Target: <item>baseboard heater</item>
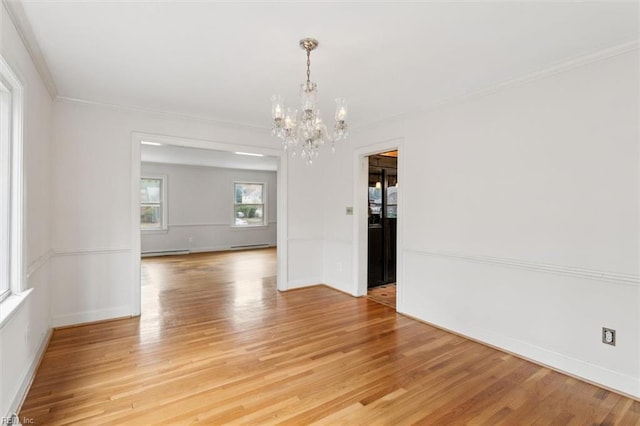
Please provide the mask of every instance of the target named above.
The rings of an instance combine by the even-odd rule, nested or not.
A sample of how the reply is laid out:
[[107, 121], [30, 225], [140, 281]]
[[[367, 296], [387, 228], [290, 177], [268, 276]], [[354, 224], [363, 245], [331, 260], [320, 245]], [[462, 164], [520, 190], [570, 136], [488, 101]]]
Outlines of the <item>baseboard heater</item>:
[[190, 250], [165, 250], [167, 251], [163, 251], [145, 252], [141, 253], [141, 256], [144, 257], [161, 256], [180, 255], [190, 254]]
[[258, 248], [265, 248], [270, 246], [269, 244], [265, 243], [263, 244], [253, 244], [243, 245], [231, 246], [230, 249], [239, 249]]
[[[186, 250], [167, 250], [163, 251], [143, 252], [141, 253], [141, 257], [169, 256], [172, 255], [184, 255], [194, 253], [193, 251], [184, 249]], [[252, 244], [231, 246], [228, 248], [220, 248], [206, 251], [214, 251], [235, 250], [239, 250], [257, 248], [265, 248], [270, 247], [273, 245], [266, 243], [262, 244]], [[201, 251], [194, 251], [199, 252]]]

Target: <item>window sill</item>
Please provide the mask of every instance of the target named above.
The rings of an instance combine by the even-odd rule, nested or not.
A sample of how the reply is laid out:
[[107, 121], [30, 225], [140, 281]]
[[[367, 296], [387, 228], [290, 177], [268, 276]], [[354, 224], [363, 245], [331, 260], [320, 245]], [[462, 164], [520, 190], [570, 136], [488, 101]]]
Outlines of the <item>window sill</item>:
[[144, 234], [167, 234], [169, 230], [167, 229], [169, 228], [164, 228], [160, 229], [141, 229], [141, 233]]
[[244, 226], [231, 225], [231, 230], [264, 230], [269, 228], [269, 227], [268, 223], [264, 225], [242, 225]]
[[0, 329], [3, 328], [8, 321], [15, 313], [24, 302], [33, 290], [32, 288], [17, 294], [13, 294], [8, 297], [0, 303]]

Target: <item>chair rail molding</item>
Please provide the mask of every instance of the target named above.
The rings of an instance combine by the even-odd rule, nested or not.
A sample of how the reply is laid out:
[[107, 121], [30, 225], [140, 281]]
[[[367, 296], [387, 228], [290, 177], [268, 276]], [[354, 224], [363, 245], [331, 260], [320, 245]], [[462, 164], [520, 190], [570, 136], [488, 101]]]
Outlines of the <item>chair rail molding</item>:
[[437, 257], [448, 258], [469, 262], [496, 265], [509, 268], [530, 270], [537, 272], [595, 280], [616, 284], [640, 287], [640, 275], [627, 274], [576, 267], [550, 264], [525, 260], [521, 259], [490, 256], [460, 252], [452, 250], [434, 249], [404, 248], [405, 252]]

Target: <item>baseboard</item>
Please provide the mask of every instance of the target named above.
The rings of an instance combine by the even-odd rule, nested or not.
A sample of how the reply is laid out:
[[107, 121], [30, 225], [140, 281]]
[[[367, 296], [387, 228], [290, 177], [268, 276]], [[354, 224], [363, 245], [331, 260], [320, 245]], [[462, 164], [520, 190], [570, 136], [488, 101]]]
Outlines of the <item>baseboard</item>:
[[248, 244], [231, 246], [230, 249], [235, 250], [255, 249], [260, 248], [266, 248], [270, 247], [270, 244], [266, 243], [261, 243], [263, 244]]
[[351, 288], [349, 287], [353, 288], [353, 284], [348, 282], [346, 282], [338, 285], [334, 284], [327, 283], [321, 284], [324, 286], [333, 290], [335, 290], [353, 297], [363, 297], [364, 295], [363, 296], [359, 296], [347, 289]]
[[80, 312], [71, 314], [54, 316], [53, 319], [53, 327], [56, 328], [67, 326], [113, 319], [133, 316], [132, 315], [132, 310], [130, 306], [122, 306], [108, 309]]
[[142, 252], [140, 257], [156, 257], [160, 256], [181, 255], [185, 255], [190, 253], [190, 251], [188, 250], [167, 250], [163, 251]]
[[193, 248], [189, 250], [192, 253], [212, 252], [227, 251], [235, 251], [246, 250], [267, 248], [271, 247], [275, 247], [278, 245], [275, 243], [261, 243], [259, 244], [251, 244], [231, 246], [227, 245], [223, 246], [203, 247], [199, 248]]
[[340, 288], [334, 286], [330, 284], [322, 283], [324, 284], [318, 284], [318, 286], [322, 286], [327, 288], [341, 293], [349, 296], [357, 298], [363, 297], [365, 296], [358, 296], [354, 294]]
[[288, 281], [287, 284], [287, 290], [299, 288], [309, 287], [318, 285], [323, 282], [322, 277], [314, 277], [307, 279], [303, 279]]
[[256, 249], [274, 247], [278, 246], [275, 242], [251, 244], [230, 246], [228, 245], [214, 246], [185, 249], [174, 249], [155, 251], [142, 252], [140, 257], [150, 257], [176, 255], [184, 255], [192, 253], [214, 252]]
[[459, 336], [510, 354], [577, 379], [614, 392], [636, 400], [640, 400], [640, 381], [636, 378], [614, 371], [559, 353], [483, 329], [471, 326], [459, 331], [445, 324], [441, 324], [422, 319], [418, 316], [398, 309], [398, 313], [429, 325]]
[[26, 374], [10, 407], [9, 413], [5, 413], [5, 418], [8, 418], [13, 413], [18, 414], [25, 400], [45, 353], [51, 339], [54, 330], [50, 328], [41, 341], [37, 352]]
[[87, 326], [106, 323], [115, 322], [123, 320], [128, 320], [133, 318], [134, 316], [130, 315], [126, 315], [126, 316], [110, 318], [105, 319], [101, 320], [74, 324], [61, 326], [57, 326], [53, 328], [53, 331], [70, 329], [74, 328]]

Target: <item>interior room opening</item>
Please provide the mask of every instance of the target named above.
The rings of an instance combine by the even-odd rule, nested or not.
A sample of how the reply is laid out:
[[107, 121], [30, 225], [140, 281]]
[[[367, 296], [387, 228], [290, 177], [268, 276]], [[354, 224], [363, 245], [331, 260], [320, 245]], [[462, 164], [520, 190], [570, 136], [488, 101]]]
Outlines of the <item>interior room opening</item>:
[[[134, 140], [134, 159], [136, 148], [139, 153], [138, 174], [134, 168], [134, 213], [137, 229], [138, 246], [136, 259], [138, 288], [134, 290], [134, 304], [139, 301], [139, 315], [158, 315], [158, 306], [149, 305], [149, 286], [155, 286], [154, 305], [161, 302], [159, 285], [170, 289], [169, 294], [177, 291], [175, 280], [182, 280], [182, 289], [186, 290], [192, 287], [197, 292], [201, 283], [214, 284], [219, 277], [215, 273], [223, 270], [227, 278], [219, 282], [237, 282], [242, 284], [237, 293], [244, 298], [250, 297], [252, 292], [258, 295], [265, 291], [275, 291], [280, 288], [280, 273], [284, 260], [276, 248], [281, 238], [278, 221], [279, 191], [281, 183], [280, 157], [265, 149], [231, 146], [227, 148], [222, 144], [212, 144], [218, 149], [208, 148], [200, 141], [175, 142], [169, 138], [144, 136]], [[251, 262], [252, 274], [246, 275], [242, 265]], [[167, 280], [175, 281], [168, 287]]]
[[393, 150], [369, 156], [368, 181], [367, 190], [368, 204], [367, 227], [367, 293], [369, 298], [396, 308], [397, 234], [398, 202], [398, 150]]

